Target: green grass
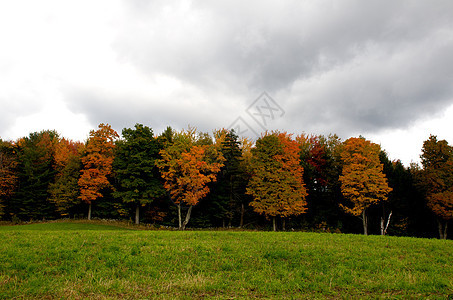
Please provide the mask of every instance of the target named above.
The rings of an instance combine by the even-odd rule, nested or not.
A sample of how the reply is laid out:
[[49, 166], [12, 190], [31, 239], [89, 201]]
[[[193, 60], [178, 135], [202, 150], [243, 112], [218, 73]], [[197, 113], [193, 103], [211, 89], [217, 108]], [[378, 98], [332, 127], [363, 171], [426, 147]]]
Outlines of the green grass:
[[62, 222], [40, 223], [35, 223], [23, 225], [5, 226], [0, 226], [0, 232], [5, 231], [33, 231], [37, 230], [42, 231], [61, 231], [94, 230], [98, 231], [113, 230], [132, 230], [129, 228], [125, 228], [124, 225], [107, 225], [100, 222], [79, 222]]
[[147, 298], [170, 299], [217, 298], [221, 299], [252, 298], [419, 298], [446, 298], [453, 293], [453, 241], [447, 241], [409, 238], [292, 232], [243, 232], [213, 231], [135, 231], [113, 226], [87, 223], [61, 223], [55, 223], [0, 227], [0, 299], [42, 298], [97, 299], [140, 299]]

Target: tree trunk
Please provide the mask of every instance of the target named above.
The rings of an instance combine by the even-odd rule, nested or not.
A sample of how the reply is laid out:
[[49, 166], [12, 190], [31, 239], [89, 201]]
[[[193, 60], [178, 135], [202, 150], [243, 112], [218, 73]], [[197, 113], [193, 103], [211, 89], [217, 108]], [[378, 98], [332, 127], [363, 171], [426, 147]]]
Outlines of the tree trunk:
[[446, 239], [447, 235], [447, 221], [443, 224], [441, 219], [438, 219], [438, 223], [439, 237], [441, 239]]
[[276, 232], [277, 231], [276, 224], [276, 218], [277, 217], [273, 216], [273, 231]]
[[229, 221], [228, 224], [228, 228], [231, 228], [232, 226], [232, 221], [234, 213], [233, 212], [233, 206], [234, 208], [233, 199], [233, 183], [231, 175], [230, 178], [230, 185], [229, 202], [229, 210], [230, 210], [228, 214]]
[[447, 233], [448, 221], [445, 221], [444, 230], [444, 239], [447, 239]]
[[383, 218], [384, 217], [381, 217], [380, 222], [381, 235], [385, 235], [384, 232], [384, 222], [385, 222]]
[[384, 235], [386, 235], [387, 231], [390, 221], [392, 215], [392, 211], [391, 211], [388, 217], [386, 225], [384, 229]]
[[[387, 231], [390, 221], [392, 214], [392, 210], [389, 214], [386, 224], [385, 223], [385, 220], [385, 219], [381, 217], [381, 235], [386, 235]], [[383, 225], [385, 224], [385, 226]]]
[[184, 221], [182, 225], [182, 230], [185, 230], [185, 228], [188, 223], [190, 219], [191, 213], [193, 206], [192, 204], [189, 208]]
[[88, 211], [88, 220], [91, 220], [92, 209], [92, 205], [90, 201]]
[[244, 218], [245, 208], [243, 203], [242, 202], [241, 207], [240, 223], [240, 226], [238, 227], [243, 228], [244, 222]]
[[139, 214], [140, 204], [137, 204], [136, 208], [135, 219], [135, 224], [138, 225], [140, 223], [139, 218]]
[[367, 222], [366, 209], [364, 209], [362, 213], [362, 219], [363, 223], [364, 235], [368, 235], [367, 226]]
[[286, 231], [286, 219], [284, 218], [282, 218], [282, 230], [285, 231]]
[[178, 210], [178, 215], [179, 225], [178, 229], [181, 230], [182, 230], [182, 226], [181, 213], [181, 207], [180, 203], [177, 204]]

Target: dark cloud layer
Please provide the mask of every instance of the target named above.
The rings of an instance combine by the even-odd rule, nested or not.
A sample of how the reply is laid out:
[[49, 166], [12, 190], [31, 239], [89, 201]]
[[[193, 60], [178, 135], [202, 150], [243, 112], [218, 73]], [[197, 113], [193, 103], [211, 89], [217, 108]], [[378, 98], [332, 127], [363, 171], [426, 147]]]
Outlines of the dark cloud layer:
[[[196, 2], [124, 1], [124, 15], [118, 21], [118, 32], [112, 47], [121, 62], [130, 64], [150, 78], [156, 74], [172, 77], [197, 90], [201, 99], [209, 99], [209, 105], [200, 102], [178, 104], [179, 98], [170, 103], [149, 96], [146, 100], [129, 102], [125, 99], [106, 99], [89, 91], [68, 97], [73, 107], [87, 114], [94, 123], [104, 119], [120, 125], [146, 120], [152, 114], [159, 125], [166, 124], [186, 125], [194, 122], [203, 128], [213, 128], [221, 123], [215, 115], [221, 114], [225, 99], [220, 94], [241, 98], [245, 106], [263, 91], [269, 92], [288, 111], [285, 116], [286, 128], [297, 131], [320, 132], [335, 132], [346, 134], [373, 132], [390, 128], [404, 128], [420, 118], [435, 114], [453, 103], [453, 57], [453, 17], [453, 1], [426, 2], [418, 1], [331, 1], [202, 1]], [[231, 120], [242, 112], [243, 107], [225, 107]]]
[[143, 2], [133, 2], [123, 31], [118, 37], [114, 46], [121, 59], [129, 61], [146, 73], [162, 72], [194, 85], [205, 91], [221, 87], [239, 91], [267, 91], [272, 94], [285, 96], [289, 110], [304, 115], [304, 126], [318, 123], [343, 127], [336, 130], [376, 130], [386, 127], [400, 127], [426, 114], [433, 113], [453, 102], [451, 80], [453, 76], [452, 59], [453, 41], [452, 20], [453, 3], [446, 1], [433, 4], [409, 1], [350, 1], [339, 3], [328, 1], [301, 1], [272, 3], [259, 1], [243, 3], [226, 1], [218, 2], [205, 1], [198, 4], [167, 6], [162, 2], [153, 5]]

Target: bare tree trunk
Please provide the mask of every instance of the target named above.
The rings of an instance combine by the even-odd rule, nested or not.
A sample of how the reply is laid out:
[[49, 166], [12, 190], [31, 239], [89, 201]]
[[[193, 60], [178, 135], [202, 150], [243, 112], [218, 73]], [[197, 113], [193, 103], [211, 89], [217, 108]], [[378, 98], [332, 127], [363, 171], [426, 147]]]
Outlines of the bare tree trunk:
[[189, 208], [184, 221], [182, 225], [182, 230], [185, 230], [185, 228], [190, 219], [191, 213], [193, 206], [192, 204]]
[[445, 221], [445, 224], [443, 224], [441, 219], [438, 219], [438, 223], [439, 237], [441, 239], [446, 239], [447, 235], [447, 221]]
[[179, 203], [177, 204], [178, 210], [178, 215], [179, 225], [178, 229], [181, 230], [182, 230], [182, 226], [181, 213], [181, 204]]
[[92, 205], [90, 201], [88, 211], [88, 220], [91, 220], [92, 209]]
[[390, 221], [392, 215], [392, 211], [391, 211], [388, 217], [386, 225], [384, 231], [384, 235], [388, 234], [387, 233], [387, 231]]
[[381, 217], [380, 222], [381, 235], [385, 235], [384, 232], [384, 222], [385, 222], [383, 218], [384, 217]]
[[139, 223], [139, 214], [140, 204], [137, 204], [136, 208], [135, 219], [135, 224], [138, 225]]
[[367, 226], [368, 225], [367, 222], [366, 209], [364, 209], [362, 213], [362, 219], [363, 223], [364, 235], [368, 235]]
[[228, 228], [231, 228], [232, 226], [232, 221], [234, 213], [233, 212], [233, 206], [234, 208], [233, 201], [233, 183], [231, 175], [230, 178], [230, 186], [229, 201], [228, 205], [230, 210], [228, 214], [229, 221], [228, 224]]
[[381, 217], [381, 235], [386, 235], [387, 231], [390, 221], [392, 214], [392, 210], [389, 215], [385, 226], [384, 225], [385, 221], [384, 218]]
[[273, 231], [276, 232], [277, 231], [276, 224], [276, 218], [277, 217], [273, 216]]
[[286, 231], [286, 219], [284, 218], [282, 218], [282, 230], [285, 231]]
[[242, 202], [241, 207], [240, 223], [240, 226], [238, 227], [243, 228], [244, 222], [244, 218], [245, 208], [243, 203]]

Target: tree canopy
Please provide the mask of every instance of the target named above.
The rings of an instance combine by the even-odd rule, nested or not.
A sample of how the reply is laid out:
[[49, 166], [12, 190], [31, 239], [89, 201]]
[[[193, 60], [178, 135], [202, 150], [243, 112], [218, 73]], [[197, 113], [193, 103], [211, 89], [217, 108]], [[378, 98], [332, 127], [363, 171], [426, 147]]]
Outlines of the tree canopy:
[[389, 186], [383, 170], [383, 166], [379, 160], [380, 146], [361, 137], [357, 138], [350, 138], [343, 143], [341, 153], [341, 158], [343, 166], [340, 178], [342, 194], [349, 204], [344, 204], [340, 203], [340, 205], [346, 212], [355, 216], [361, 216], [363, 223], [364, 235], [368, 234], [368, 225], [366, 211], [368, 207], [381, 201], [386, 201], [388, 193], [392, 190]]

